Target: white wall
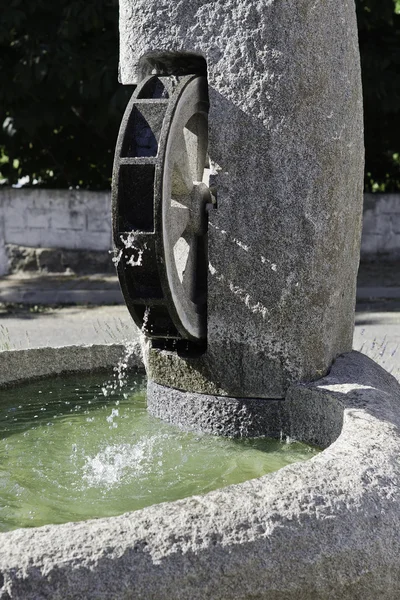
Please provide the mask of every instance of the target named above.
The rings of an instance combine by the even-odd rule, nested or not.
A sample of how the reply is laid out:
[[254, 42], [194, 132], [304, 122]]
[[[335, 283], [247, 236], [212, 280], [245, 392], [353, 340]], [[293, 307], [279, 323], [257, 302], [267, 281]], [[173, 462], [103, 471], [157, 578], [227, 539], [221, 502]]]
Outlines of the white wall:
[[400, 257], [400, 194], [365, 194], [364, 203], [363, 230], [361, 248], [361, 257], [364, 259], [371, 259], [380, 257], [393, 260]]
[[110, 192], [98, 192], [71, 190], [23, 189], [15, 189], [5, 188], [0, 191], [0, 274], [7, 273], [7, 261], [4, 247], [6, 243], [29, 247], [99, 250], [104, 250], [108, 251], [111, 247], [111, 221]]
[[[5, 244], [12, 244], [30, 247], [99, 250], [107, 251], [112, 247], [110, 192], [96, 192], [76, 190], [12, 189], [0, 189], [0, 275], [7, 273], [8, 267]], [[388, 259], [400, 258], [400, 194], [366, 194], [364, 204], [364, 216], [361, 252], [361, 259], [373, 259], [382, 256]]]

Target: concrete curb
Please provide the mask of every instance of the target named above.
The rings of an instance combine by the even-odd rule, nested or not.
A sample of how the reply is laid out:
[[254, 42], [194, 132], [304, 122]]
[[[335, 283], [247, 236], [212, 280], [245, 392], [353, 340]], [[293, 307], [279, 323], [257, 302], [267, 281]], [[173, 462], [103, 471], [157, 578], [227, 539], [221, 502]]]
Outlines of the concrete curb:
[[357, 288], [357, 300], [368, 299], [400, 299], [400, 287], [363, 287], [361, 288]]
[[5, 290], [0, 293], [0, 303], [12, 303], [36, 305], [67, 304], [93, 304], [97, 305], [108, 304], [125, 304], [120, 290], [62, 290], [58, 289], [50, 290], [31, 290], [16, 289], [12, 290]]

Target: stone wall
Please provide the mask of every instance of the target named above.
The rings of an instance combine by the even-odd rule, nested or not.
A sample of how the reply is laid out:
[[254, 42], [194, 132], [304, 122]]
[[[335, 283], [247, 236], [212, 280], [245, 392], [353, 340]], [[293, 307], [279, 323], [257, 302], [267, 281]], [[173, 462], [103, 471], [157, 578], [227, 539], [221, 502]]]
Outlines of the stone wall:
[[[0, 275], [8, 273], [10, 260], [5, 247], [11, 245], [32, 248], [61, 248], [68, 250], [108, 251], [111, 247], [110, 193], [72, 190], [16, 189], [0, 189]], [[400, 194], [365, 194], [363, 231], [361, 247], [361, 260], [375, 260], [381, 258], [388, 260], [400, 259]]]
[[361, 248], [361, 256], [362, 260], [374, 260], [378, 259], [391, 260], [400, 259], [400, 194], [365, 194], [364, 199], [363, 230]]
[[62, 248], [66, 250], [84, 250], [108, 252], [111, 247], [110, 193], [75, 190], [17, 189], [6, 188], [0, 191], [0, 275], [9, 272], [9, 259], [5, 248], [10, 245], [34, 248]]

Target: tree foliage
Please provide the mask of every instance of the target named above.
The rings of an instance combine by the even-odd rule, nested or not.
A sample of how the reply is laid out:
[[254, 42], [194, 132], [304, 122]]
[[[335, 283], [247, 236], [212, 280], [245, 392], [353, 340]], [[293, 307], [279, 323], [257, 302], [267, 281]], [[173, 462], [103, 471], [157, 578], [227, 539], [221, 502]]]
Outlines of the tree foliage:
[[[0, 178], [13, 185], [24, 175], [44, 186], [100, 189], [109, 187], [114, 147], [121, 115], [131, 91], [117, 83], [118, 48], [118, 0], [0, 0], [1, 15], [0, 30]], [[356, 0], [364, 93], [366, 160], [366, 191], [400, 191], [400, 0]]]
[[0, 77], [3, 84], [0, 88], [0, 164], [1, 175], [12, 185], [22, 176], [29, 176], [31, 182], [38, 180], [41, 185], [56, 187], [80, 186], [85, 188], [98, 189], [109, 187], [114, 147], [120, 119], [130, 91], [118, 84], [118, 5], [116, 0], [31, 0], [27, 3], [20, 0], [1, 0], [0, 41]]
[[356, 0], [364, 96], [365, 143], [366, 151], [365, 191], [383, 191], [388, 192], [400, 190], [400, 0]]

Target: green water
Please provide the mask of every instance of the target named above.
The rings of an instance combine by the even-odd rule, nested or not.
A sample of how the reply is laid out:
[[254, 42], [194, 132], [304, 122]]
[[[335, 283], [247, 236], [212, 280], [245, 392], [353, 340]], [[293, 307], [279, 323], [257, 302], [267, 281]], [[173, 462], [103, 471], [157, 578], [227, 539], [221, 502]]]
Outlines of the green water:
[[113, 516], [154, 504], [202, 493], [263, 475], [276, 470], [290, 463], [311, 458], [319, 451], [300, 443], [283, 443], [271, 439], [237, 440], [184, 432], [147, 414], [143, 378], [130, 379], [121, 391], [103, 375], [81, 375], [53, 378], [0, 391], [0, 531], [108, 516]]

